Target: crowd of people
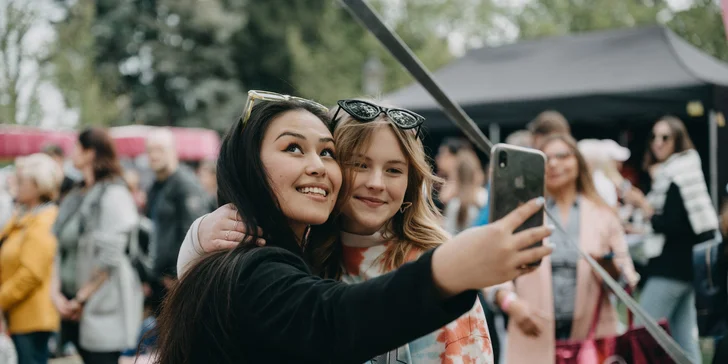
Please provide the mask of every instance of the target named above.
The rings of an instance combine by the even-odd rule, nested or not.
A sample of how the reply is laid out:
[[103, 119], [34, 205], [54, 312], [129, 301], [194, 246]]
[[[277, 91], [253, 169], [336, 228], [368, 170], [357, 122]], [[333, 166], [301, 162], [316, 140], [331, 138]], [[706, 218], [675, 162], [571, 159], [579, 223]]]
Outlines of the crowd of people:
[[[614, 336], [625, 330], [609, 293], [569, 241], [574, 241], [625, 286], [641, 293], [640, 304], [654, 319], [667, 319], [673, 337], [694, 362], [701, 362], [693, 281], [692, 247], [725, 231], [710, 201], [700, 159], [681, 120], [668, 116], [655, 121], [643, 161], [651, 183], [645, 187], [625, 164], [632, 153], [612, 140], [573, 139], [568, 121], [556, 111], [546, 111], [504, 142], [541, 151], [546, 156], [545, 196], [528, 203], [496, 222], [489, 221], [489, 168], [465, 139], [447, 138], [440, 147], [431, 167], [421, 140], [422, 117], [413, 112], [364, 99], [343, 99], [331, 110], [312, 101], [272, 93], [251, 91], [243, 115], [225, 135], [218, 160], [201, 162], [197, 173], [178, 161], [173, 134], [163, 128], [148, 136], [147, 151], [154, 182], [145, 190], [139, 170], [122, 167], [107, 131], [95, 127], [81, 132], [70, 160], [80, 179], [65, 176], [63, 150], [50, 145], [44, 152], [17, 159], [0, 195], [0, 305], [19, 363], [46, 363], [49, 357], [77, 353], [86, 364], [145, 360], [162, 364], [263, 362], [554, 363], [558, 341], [586, 339], [592, 329], [597, 336]], [[555, 219], [544, 226], [513, 233], [524, 220], [543, 208]], [[543, 247], [522, 249], [544, 239]], [[538, 268], [528, 264], [542, 259]]]
[[[118, 363], [122, 355], [136, 356], [143, 333], [152, 329], [163, 298], [176, 279], [177, 252], [187, 229], [193, 220], [215, 207], [214, 177], [210, 182], [210, 164], [202, 163], [198, 177], [193, 170], [179, 162], [173, 135], [164, 128], [154, 132], [147, 140], [149, 167], [155, 178], [147, 192], [141, 186], [141, 170], [122, 167], [111, 138], [105, 129], [91, 128], [80, 132], [74, 151], [69, 157], [71, 168], [64, 168], [67, 162], [62, 149], [55, 145], [48, 145], [43, 152], [16, 159], [12, 173], [7, 175], [1, 195], [0, 225], [5, 226], [0, 234], [0, 308], [7, 321], [6, 331], [13, 340], [18, 363], [46, 363], [49, 357], [78, 354], [85, 363]], [[63, 172], [71, 169], [82, 178], [75, 179]]]

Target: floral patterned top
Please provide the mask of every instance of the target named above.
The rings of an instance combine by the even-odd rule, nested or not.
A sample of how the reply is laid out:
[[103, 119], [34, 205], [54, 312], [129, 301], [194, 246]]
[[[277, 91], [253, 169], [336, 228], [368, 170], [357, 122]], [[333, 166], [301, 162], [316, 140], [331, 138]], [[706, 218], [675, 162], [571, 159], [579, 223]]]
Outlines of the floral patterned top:
[[[489, 332], [481, 303], [477, 300], [470, 311], [441, 329], [417, 339], [402, 347], [378, 356], [367, 362], [372, 364], [385, 363], [429, 364], [441, 363], [446, 364], [484, 363], [489, 364], [494, 362]], [[369, 236], [356, 235], [342, 232], [341, 237], [343, 246], [344, 270], [343, 281], [349, 283], [358, 283], [388, 273], [380, 258], [394, 242], [385, 240], [380, 233]], [[416, 260], [419, 256], [419, 252], [408, 257], [408, 261]]]

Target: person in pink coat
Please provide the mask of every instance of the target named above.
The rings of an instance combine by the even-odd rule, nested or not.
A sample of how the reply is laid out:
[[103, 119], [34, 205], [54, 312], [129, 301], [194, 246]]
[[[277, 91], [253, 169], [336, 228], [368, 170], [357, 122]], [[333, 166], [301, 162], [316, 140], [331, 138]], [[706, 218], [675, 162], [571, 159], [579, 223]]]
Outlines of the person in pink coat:
[[556, 341], [568, 339], [579, 340], [586, 338], [598, 304], [602, 313], [596, 328], [596, 337], [617, 335], [618, 319], [616, 311], [605, 294], [600, 302], [601, 280], [580, 256], [578, 251], [568, 243], [567, 236], [579, 244], [581, 249], [596, 259], [615, 277], [622, 277], [633, 287], [639, 280], [628, 252], [623, 230], [617, 216], [598, 195], [593, 184], [590, 171], [573, 138], [566, 135], [553, 135], [544, 140], [540, 148], [547, 155], [546, 178], [547, 201], [545, 207], [565, 229], [565, 233], [556, 229], [548, 241], [554, 246], [553, 255], [544, 259], [538, 269], [513, 281], [490, 289], [489, 295], [496, 305], [509, 315], [505, 360], [507, 364], [534, 363], [554, 364]]

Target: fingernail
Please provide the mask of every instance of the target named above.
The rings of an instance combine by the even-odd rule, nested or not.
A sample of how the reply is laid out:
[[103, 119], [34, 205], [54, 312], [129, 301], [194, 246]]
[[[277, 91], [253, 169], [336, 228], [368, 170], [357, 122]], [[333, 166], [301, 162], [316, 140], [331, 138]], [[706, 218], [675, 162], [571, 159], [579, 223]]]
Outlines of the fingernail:
[[547, 227], [552, 233], [556, 228], [554, 225], [550, 224], [548, 224]]
[[551, 243], [551, 242], [547, 240], [543, 240], [543, 244], [544, 246], [549, 248], [553, 248], [553, 243]]
[[544, 205], [545, 201], [544, 197], [538, 197], [535, 202], [537, 206], [541, 206]]

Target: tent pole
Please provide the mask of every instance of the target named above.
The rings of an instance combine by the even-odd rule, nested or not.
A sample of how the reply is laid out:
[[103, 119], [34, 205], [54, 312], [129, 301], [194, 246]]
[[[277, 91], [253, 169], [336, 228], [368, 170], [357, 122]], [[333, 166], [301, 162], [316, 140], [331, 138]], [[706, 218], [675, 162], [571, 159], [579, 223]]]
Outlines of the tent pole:
[[500, 142], [500, 125], [497, 123], [490, 123], [489, 126], [489, 138], [492, 143], [495, 144]]
[[712, 109], [709, 113], [709, 158], [710, 188], [710, 192], [715, 209], [718, 211], [718, 154], [718, 140], [717, 117], [717, 113]]

